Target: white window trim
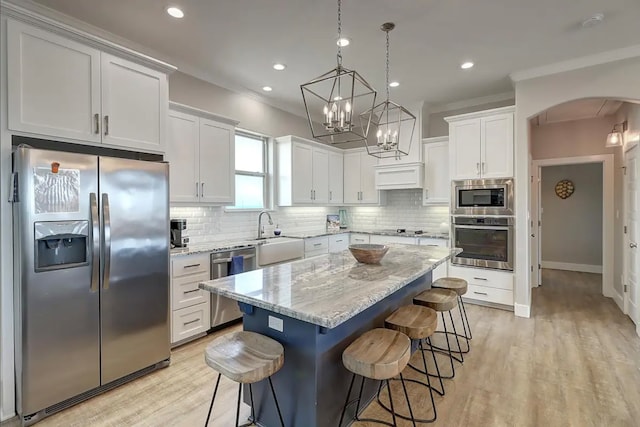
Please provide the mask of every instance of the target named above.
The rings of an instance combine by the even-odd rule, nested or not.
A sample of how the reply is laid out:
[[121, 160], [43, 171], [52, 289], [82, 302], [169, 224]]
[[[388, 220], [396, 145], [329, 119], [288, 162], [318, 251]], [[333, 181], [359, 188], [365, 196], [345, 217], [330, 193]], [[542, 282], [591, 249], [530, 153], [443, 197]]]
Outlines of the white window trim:
[[[224, 206], [224, 212], [233, 213], [260, 212], [264, 210], [273, 211], [273, 207], [271, 203], [271, 196], [272, 192], [271, 187], [271, 181], [272, 171], [270, 170], [271, 164], [269, 158], [270, 142], [272, 138], [266, 135], [248, 130], [236, 128], [236, 135], [242, 135], [250, 138], [261, 139], [263, 143], [263, 173], [258, 172], [240, 171], [234, 170], [234, 180], [236, 175], [263, 177], [263, 192], [264, 208], [235, 208], [231, 206]], [[235, 140], [234, 142], [234, 150], [235, 148]]]

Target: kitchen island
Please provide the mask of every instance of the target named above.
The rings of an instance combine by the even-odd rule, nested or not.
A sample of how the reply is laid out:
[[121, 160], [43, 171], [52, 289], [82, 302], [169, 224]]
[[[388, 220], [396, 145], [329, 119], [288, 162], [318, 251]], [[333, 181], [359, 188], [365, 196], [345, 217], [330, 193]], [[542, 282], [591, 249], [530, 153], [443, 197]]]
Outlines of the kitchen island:
[[[348, 388], [350, 377], [341, 360], [342, 351], [361, 334], [372, 328], [382, 326], [386, 317], [399, 306], [412, 303], [412, 297], [430, 287], [432, 270], [458, 252], [442, 247], [403, 245], [389, 245], [390, 249], [379, 265], [359, 264], [348, 251], [273, 266], [237, 275], [200, 283], [200, 288], [239, 301], [243, 314], [243, 329], [266, 335], [280, 342], [285, 348], [285, 366], [272, 377], [286, 426], [336, 426]], [[259, 383], [253, 386], [257, 422], [265, 427], [278, 426], [279, 422], [266, 384]], [[368, 398], [372, 397], [376, 387], [372, 381], [366, 392]]]

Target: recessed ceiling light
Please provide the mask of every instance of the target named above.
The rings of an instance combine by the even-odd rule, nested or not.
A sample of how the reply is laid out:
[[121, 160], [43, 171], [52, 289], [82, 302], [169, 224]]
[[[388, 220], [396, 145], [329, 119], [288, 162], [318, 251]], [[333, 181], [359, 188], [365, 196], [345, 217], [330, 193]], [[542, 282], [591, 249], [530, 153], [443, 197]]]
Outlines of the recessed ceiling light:
[[469, 69], [473, 67], [474, 65], [474, 63], [470, 61], [468, 61], [463, 63], [462, 63], [460, 67], [463, 69]]
[[389, 84], [390, 87], [397, 87], [401, 84], [399, 82], [395, 81], [391, 82]]
[[278, 71], [281, 71], [285, 69], [286, 67], [286, 65], [281, 63], [275, 63], [273, 66], [274, 69]]
[[585, 28], [592, 27], [601, 23], [604, 19], [604, 14], [602, 13], [597, 13], [585, 20], [581, 23], [582, 27]]
[[184, 17], [184, 13], [180, 8], [176, 7], [168, 7], [166, 10], [169, 15], [175, 18], [182, 18]]
[[350, 40], [348, 38], [344, 37], [343, 38], [339, 38], [337, 41], [337, 45], [341, 47], [344, 47], [349, 45], [350, 44]]
[[265, 86], [261, 89], [266, 92], [271, 92], [273, 90], [272, 87], [268, 86]]

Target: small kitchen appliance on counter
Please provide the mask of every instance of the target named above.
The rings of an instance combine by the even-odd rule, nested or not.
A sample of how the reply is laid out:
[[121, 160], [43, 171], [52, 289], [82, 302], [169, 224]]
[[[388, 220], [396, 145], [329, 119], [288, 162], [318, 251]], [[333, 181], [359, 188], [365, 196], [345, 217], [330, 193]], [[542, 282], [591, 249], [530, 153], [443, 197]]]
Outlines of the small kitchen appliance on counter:
[[180, 248], [187, 247], [189, 242], [189, 238], [187, 228], [187, 219], [171, 219], [170, 224], [171, 239], [171, 243], [172, 247]]

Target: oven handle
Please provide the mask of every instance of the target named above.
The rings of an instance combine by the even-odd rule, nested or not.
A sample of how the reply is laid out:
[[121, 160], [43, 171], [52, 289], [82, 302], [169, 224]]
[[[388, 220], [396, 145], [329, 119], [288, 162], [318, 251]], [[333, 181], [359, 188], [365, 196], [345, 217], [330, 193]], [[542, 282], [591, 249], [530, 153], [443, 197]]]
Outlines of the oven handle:
[[457, 225], [453, 224], [454, 229], [458, 228], [463, 229], [478, 229], [495, 230], [499, 230], [508, 231], [513, 230], [514, 226], [497, 226], [469, 225]]

